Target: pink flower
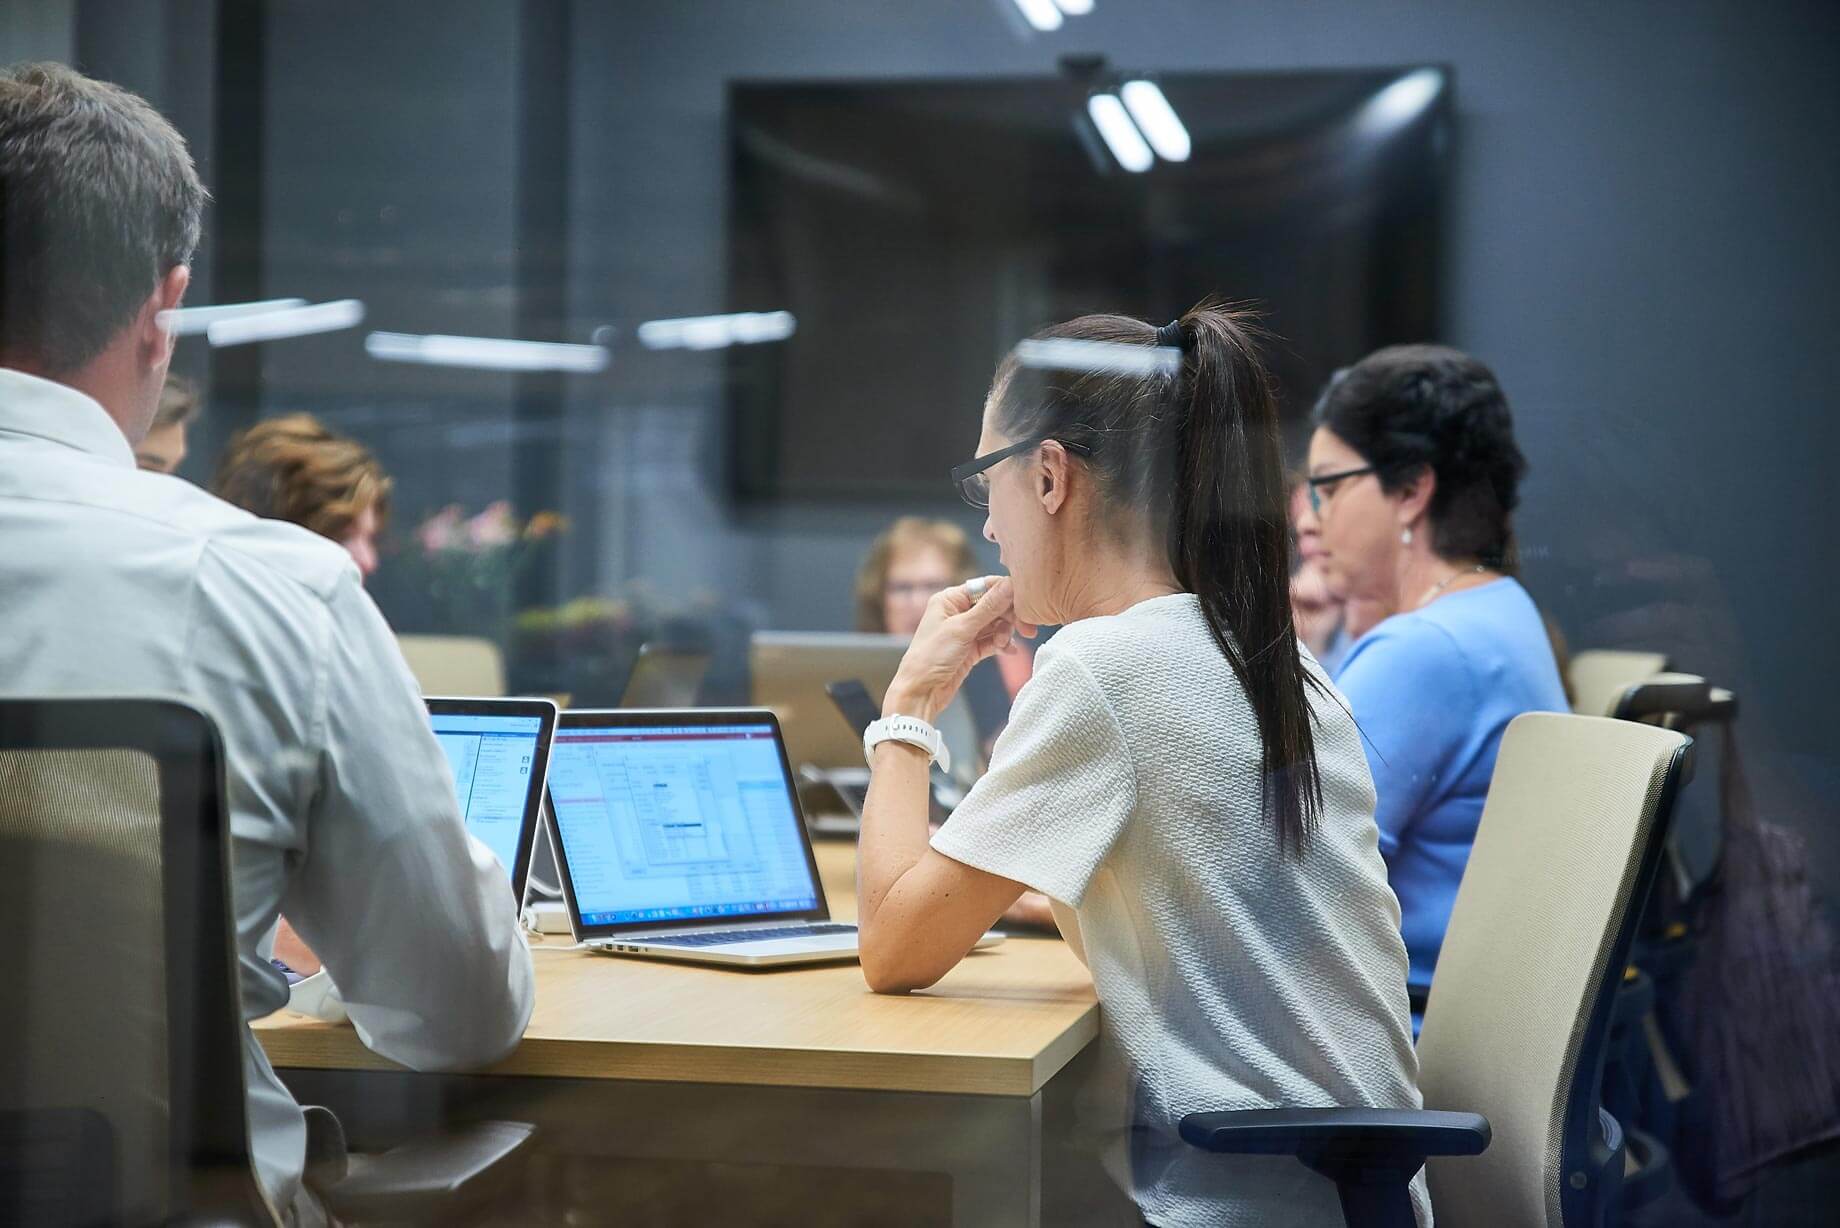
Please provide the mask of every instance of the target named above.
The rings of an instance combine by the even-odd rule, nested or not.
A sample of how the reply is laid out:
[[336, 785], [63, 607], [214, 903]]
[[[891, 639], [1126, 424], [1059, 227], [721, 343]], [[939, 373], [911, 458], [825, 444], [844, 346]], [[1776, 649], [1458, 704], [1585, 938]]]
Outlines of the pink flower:
[[508, 501], [500, 500], [491, 504], [476, 516], [466, 522], [465, 529], [467, 539], [471, 547], [476, 550], [508, 545], [516, 541], [518, 537], [518, 526]]
[[456, 504], [451, 504], [421, 522], [416, 531], [416, 536], [424, 552], [432, 554], [459, 546], [461, 542], [461, 529], [462, 509]]

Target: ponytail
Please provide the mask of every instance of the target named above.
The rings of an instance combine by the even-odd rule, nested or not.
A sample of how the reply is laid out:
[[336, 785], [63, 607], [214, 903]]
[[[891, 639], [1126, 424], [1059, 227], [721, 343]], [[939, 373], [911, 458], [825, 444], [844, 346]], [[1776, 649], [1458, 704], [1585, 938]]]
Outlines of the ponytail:
[[1167, 538], [1170, 564], [1181, 587], [1195, 594], [1214, 639], [1246, 694], [1259, 725], [1263, 764], [1263, 804], [1282, 848], [1300, 854], [1319, 826], [1322, 798], [1306, 684], [1321, 686], [1304, 668], [1297, 647], [1289, 598], [1289, 542], [1285, 485], [1274, 392], [1253, 340], [1254, 327], [1245, 313], [1202, 307], [1181, 318], [1183, 369], [1176, 391], [1182, 410], [1176, 441], [1175, 491]]
[[1289, 538], [1276, 402], [1271, 380], [1255, 345], [1256, 327], [1245, 311], [1203, 304], [1160, 329], [1123, 316], [1088, 316], [1045, 330], [1035, 337], [1181, 349], [1180, 364], [1112, 364], [1103, 369], [1030, 371], [1042, 378], [1024, 391], [1014, 354], [1000, 367], [991, 394], [996, 421], [1010, 438], [1051, 437], [1077, 447], [1109, 506], [1142, 514], [1165, 541], [1168, 560], [1178, 584], [1196, 596], [1214, 642], [1226, 659], [1254, 711], [1261, 739], [1263, 805], [1282, 850], [1300, 857], [1318, 828], [1323, 803], [1307, 687], [1323, 688], [1299, 656], [1289, 601]]

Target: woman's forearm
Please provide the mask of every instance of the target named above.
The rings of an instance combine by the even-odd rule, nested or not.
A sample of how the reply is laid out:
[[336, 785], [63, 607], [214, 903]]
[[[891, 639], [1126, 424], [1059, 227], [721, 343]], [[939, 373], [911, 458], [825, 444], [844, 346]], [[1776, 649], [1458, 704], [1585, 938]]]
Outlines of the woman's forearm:
[[869, 932], [876, 914], [892, 886], [925, 855], [928, 845], [930, 761], [925, 752], [905, 743], [890, 741], [881, 743], [875, 750], [870, 788], [865, 802], [858, 847], [858, 927]]

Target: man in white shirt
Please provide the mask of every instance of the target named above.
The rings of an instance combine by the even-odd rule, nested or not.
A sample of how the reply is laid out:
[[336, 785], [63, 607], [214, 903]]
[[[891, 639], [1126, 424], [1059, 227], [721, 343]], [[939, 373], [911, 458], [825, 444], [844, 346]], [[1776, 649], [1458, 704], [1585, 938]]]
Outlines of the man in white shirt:
[[[337, 980], [358, 1035], [376, 1052], [417, 1069], [455, 1069], [496, 1061], [518, 1042], [532, 1008], [532, 974], [503, 868], [463, 829], [447, 764], [392, 636], [342, 549], [294, 525], [257, 519], [176, 478], [137, 470], [133, 451], [152, 421], [173, 345], [160, 314], [180, 304], [205, 197], [181, 137], [139, 98], [57, 65], [0, 71], [0, 198], [7, 206], [0, 256], [0, 543], [0, 692], [18, 695], [167, 693], [182, 696], [213, 714], [227, 746], [235, 907], [244, 1017], [255, 1020], [286, 1004], [287, 985], [261, 951], [283, 911]], [[300, 1186], [305, 1140], [302, 1115], [251, 1036], [245, 1036], [246, 1076], [257, 1174], [275, 1206], [299, 1222], [315, 1222], [321, 1212]]]

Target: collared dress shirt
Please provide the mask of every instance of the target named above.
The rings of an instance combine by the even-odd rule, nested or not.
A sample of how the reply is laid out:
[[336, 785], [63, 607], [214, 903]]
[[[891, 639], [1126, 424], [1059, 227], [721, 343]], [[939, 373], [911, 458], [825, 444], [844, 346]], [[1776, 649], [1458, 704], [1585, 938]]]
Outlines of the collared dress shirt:
[[[175, 477], [139, 471], [126, 438], [97, 402], [67, 386], [0, 368], [0, 693], [16, 696], [167, 695], [185, 699], [214, 716], [227, 749], [234, 905], [244, 1019], [256, 1020], [286, 1005], [289, 987], [265, 956], [278, 915], [284, 914], [331, 971], [362, 1042], [385, 1057], [421, 1071], [490, 1064], [516, 1046], [533, 1006], [532, 971], [504, 868], [462, 825], [450, 771], [393, 637], [342, 548], [295, 525], [256, 518]], [[245, 1027], [244, 1044], [252, 1148], [260, 1181], [285, 1213], [299, 1192], [306, 1137], [302, 1114]]]

